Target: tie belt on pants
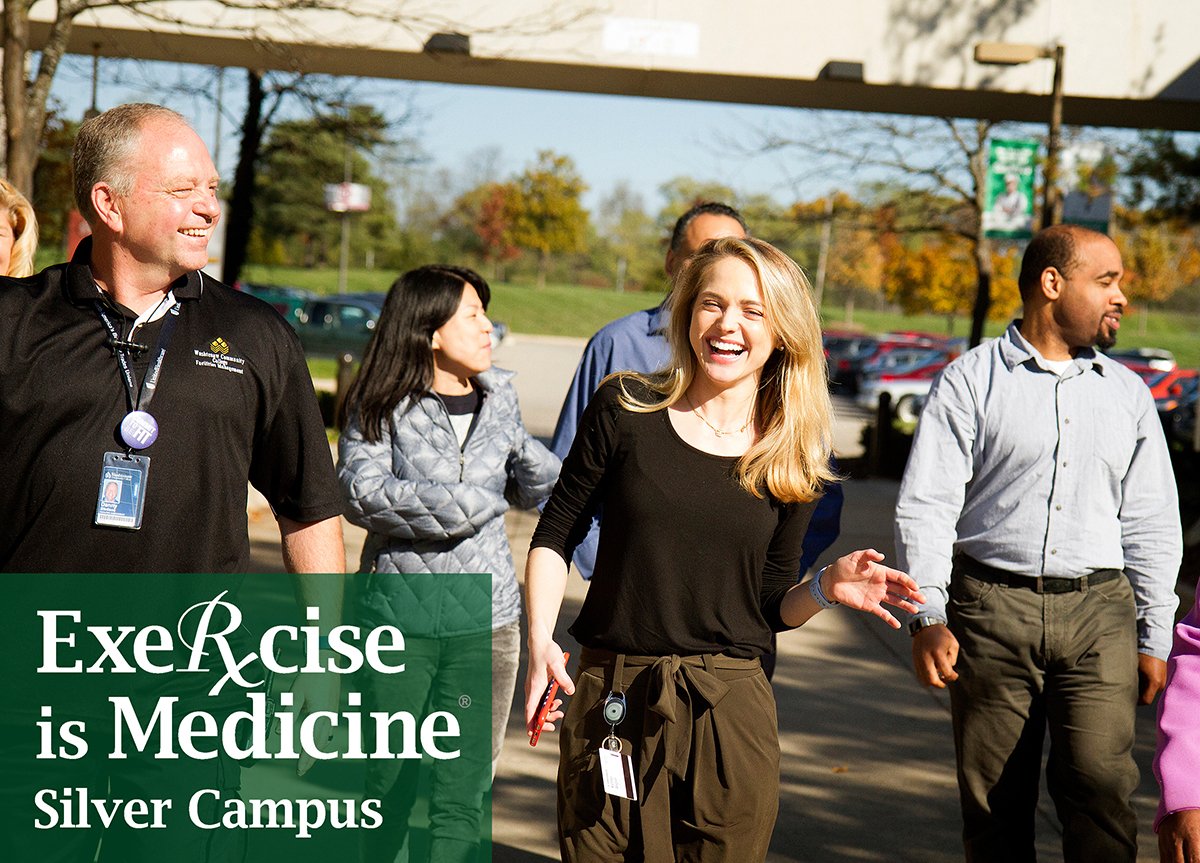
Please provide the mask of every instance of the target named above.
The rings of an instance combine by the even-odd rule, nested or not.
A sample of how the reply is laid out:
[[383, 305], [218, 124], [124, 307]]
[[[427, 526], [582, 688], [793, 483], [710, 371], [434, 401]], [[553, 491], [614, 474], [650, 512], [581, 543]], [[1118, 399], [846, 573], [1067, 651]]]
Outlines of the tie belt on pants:
[[[626, 692], [636, 680], [638, 689], [643, 688], [641, 678], [646, 675], [644, 705], [631, 700], [627, 708], [642, 715], [640, 739], [631, 739], [643, 824], [656, 826], [643, 832], [647, 860], [673, 859], [671, 844], [671, 805], [669, 788], [670, 776], [691, 781], [713, 781], [713, 777], [689, 777], [696, 734], [703, 736], [705, 748], [715, 746], [717, 752], [737, 760], [737, 748], [722, 753], [720, 726], [710, 721], [711, 712], [731, 691], [730, 683], [761, 674], [761, 660], [707, 654], [682, 656], [646, 656], [619, 654], [609, 650], [585, 647], [581, 651], [581, 667], [603, 667], [603, 677], [611, 680], [612, 692]], [[769, 733], [773, 713], [741, 720], [769, 724], [763, 731]], [[733, 696], [744, 701], [744, 694]]]

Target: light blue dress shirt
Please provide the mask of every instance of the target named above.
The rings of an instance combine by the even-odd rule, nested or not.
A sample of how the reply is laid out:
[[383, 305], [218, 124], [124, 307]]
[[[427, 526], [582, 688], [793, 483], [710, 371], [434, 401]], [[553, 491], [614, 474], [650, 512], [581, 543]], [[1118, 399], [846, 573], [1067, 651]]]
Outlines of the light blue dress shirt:
[[1093, 569], [1123, 569], [1131, 582], [1137, 606], [1139, 651], [1165, 660], [1170, 650], [1182, 543], [1177, 492], [1167, 445], [1148, 387], [1126, 367], [1091, 349], [1081, 350], [1060, 377], [1020, 334], [1015, 321], [1003, 336], [966, 353], [940, 373], [923, 408], [897, 503], [895, 532], [899, 567], [912, 575], [929, 600], [920, 612], [945, 620], [953, 552], [960, 551], [985, 564], [1015, 573], [1076, 578]]

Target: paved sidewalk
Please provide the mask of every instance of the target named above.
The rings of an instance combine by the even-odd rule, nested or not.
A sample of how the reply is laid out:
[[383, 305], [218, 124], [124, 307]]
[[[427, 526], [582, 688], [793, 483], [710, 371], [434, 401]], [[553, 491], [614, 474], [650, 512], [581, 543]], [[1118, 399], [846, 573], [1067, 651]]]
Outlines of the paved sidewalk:
[[[802, 629], [781, 636], [778, 667], [774, 679], [782, 750], [780, 811], [768, 860], [811, 863], [866, 861], [937, 863], [961, 860], [960, 823], [948, 695], [921, 687], [912, 673], [909, 637], [870, 615], [841, 609], [820, 614]], [[552, 734], [531, 750], [524, 733], [517, 699], [494, 789], [494, 860], [499, 863], [524, 863], [558, 859], [554, 817], [557, 751]], [[874, 547], [894, 560], [891, 524], [898, 484], [888, 480], [856, 480], [846, 483], [842, 535], [818, 565], [861, 547]], [[1139, 814], [1141, 861], [1158, 861], [1151, 825], [1159, 791], [1150, 770], [1155, 737], [1153, 708], [1138, 708], [1136, 757], [1143, 777], [1135, 798]], [[1061, 860], [1061, 834], [1044, 786], [1036, 819], [1040, 862]], [[564, 632], [580, 606], [586, 587], [573, 571], [559, 627], [560, 644], [577, 655], [573, 639]], [[536, 520], [529, 513], [517, 513], [508, 520], [516, 557], [522, 558]]]

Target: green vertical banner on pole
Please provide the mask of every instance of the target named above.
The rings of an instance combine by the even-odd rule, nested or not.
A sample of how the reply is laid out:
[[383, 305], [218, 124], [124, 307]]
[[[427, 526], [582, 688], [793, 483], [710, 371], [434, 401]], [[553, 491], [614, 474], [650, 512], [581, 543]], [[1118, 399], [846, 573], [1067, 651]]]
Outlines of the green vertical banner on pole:
[[989, 146], [986, 205], [982, 217], [983, 236], [991, 238], [1029, 239], [1033, 232], [1034, 173], [1038, 143], [1031, 141], [993, 140]]

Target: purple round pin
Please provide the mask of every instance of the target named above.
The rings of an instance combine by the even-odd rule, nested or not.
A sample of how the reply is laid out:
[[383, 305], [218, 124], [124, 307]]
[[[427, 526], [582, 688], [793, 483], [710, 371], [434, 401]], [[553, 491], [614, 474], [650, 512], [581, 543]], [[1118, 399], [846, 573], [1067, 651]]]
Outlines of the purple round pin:
[[132, 449], [143, 449], [153, 444], [157, 438], [159, 429], [156, 421], [148, 412], [136, 410], [127, 414], [123, 419], [120, 425], [120, 434], [123, 441]]

